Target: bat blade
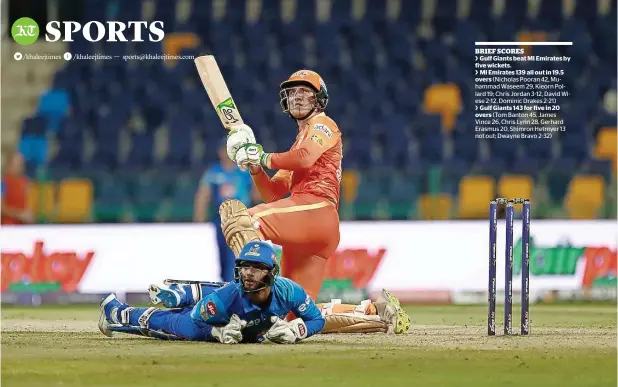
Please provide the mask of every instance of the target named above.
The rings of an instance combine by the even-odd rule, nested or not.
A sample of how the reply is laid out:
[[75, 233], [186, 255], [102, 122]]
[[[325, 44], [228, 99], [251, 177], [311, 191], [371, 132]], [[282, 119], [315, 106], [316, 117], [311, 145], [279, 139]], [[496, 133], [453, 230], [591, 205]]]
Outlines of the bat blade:
[[229, 130], [233, 125], [244, 124], [238, 108], [232, 97], [221, 71], [213, 55], [198, 56], [194, 61], [202, 83], [215, 110], [225, 128]]

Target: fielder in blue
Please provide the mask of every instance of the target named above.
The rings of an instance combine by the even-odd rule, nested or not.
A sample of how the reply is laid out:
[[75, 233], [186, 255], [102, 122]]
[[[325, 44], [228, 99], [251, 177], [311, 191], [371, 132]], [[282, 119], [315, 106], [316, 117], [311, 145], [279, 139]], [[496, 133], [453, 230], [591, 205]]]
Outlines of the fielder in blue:
[[[166, 306], [179, 308], [170, 310], [132, 307], [119, 301], [112, 292], [101, 302], [100, 331], [109, 337], [115, 332], [125, 333], [170, 340], [186, 340], [216, 342], [227, 344], [246, 343], [258, 343], [266, 340], [282, 344], [294, 344], [321, 331], [325, 324], [324, 318], [314, 302], [299, 285], [289, 279], [277, 276], [279, 269], [274, 251], [270, 245], [264, 242], [252, 242], [244, 246], [235, 262], [233, 283], [217, 283], [173, 284], [168, 287], [150, 289], [151, 298], [155, 297]], [[283, 320], [291, 310], [298, 318], [289, 322]]]
[[244, 203], [247, 207], [251, 206], [251, 197], [256, 195], [252, 190], [253, 183], [249, 172], [240, 170], [232, 160], [227, 156], [225, 140], [218, 149], [219, 162], [214, 164], [204, 173], [195, 197], [194, 208], [194, 222], [206, 222], [209, 211], [213, 216], [212, 220], [217, 232], [217, 242], [219, 250], [219, 256], [221, 271], [221, 281], [226, 282], [233, 282], [234, 254], [228, 246], [220, 226], [221, 222], [219, 216], [218, 207], [225, 201], [229, 199], [237, 199]]

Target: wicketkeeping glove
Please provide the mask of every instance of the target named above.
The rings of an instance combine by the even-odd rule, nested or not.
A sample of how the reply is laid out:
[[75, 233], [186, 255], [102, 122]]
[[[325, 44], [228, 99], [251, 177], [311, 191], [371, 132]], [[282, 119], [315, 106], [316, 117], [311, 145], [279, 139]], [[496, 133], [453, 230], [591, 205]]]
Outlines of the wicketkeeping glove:
[[214, 338], [221, 343], [226, 344], [236, 344], [242, 342], [242, 334], [241, 330], [246, 326], [247, 322], [240, 319], [235, 313], [231, 318], [229, 323], [222, 327], [213, 327], [211, 333]]
[[237, 151], [235, 155], [236, 162], [238, 166], [241, 170], [245, 170], [251, 165], [259, 165], [266, 168], [270, 168], [270, 153], [264, 152], [262, 146], [259, 144], [246, 144]]
[[284, 321], [274, 315], [271, 319], [272, 326], [265, 335], [265, 338], [272, 342], [280, 344], [293, 344], [307, 337], [307, 328], [303, 320], [299, 318], [293, 320], [289, 322]]

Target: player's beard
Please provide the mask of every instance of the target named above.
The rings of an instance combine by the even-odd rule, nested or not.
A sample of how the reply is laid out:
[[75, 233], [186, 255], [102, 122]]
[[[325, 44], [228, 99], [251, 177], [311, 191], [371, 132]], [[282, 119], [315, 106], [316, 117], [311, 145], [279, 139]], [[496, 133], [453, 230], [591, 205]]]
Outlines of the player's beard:
[[251, 275], [247, 275], [242, 279], [243, 281], [243, 285], [245, 289], [251, 291], [256, 289], [264, 285], [264, 281], [261, 281], [255, 278], [255, 276]]

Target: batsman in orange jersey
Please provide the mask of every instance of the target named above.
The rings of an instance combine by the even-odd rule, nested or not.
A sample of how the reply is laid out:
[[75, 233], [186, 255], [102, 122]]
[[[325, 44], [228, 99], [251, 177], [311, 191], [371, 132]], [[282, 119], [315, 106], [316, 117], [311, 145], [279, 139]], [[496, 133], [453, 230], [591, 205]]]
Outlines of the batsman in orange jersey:
[[[242, 246], [249, 239], [257, 237], [264, 240], [269, 240], [283, 247], [282, 275], [298, 282], [312, 298], [316, 298], [321, 287], [326, 261], [335, 251], [339, 243], [339, 222], [338, 211], [341, 175], [342, 147], [342, 135], [335, 122], [324, 113], [328, 100], [327, 89], [321, 77], [313, 71], [301, 70], [296, 72], [280, 86], [280, 101], [282, 108], [296, 123], [298, 133], [296, 140], [289, 151], [281, 153], [266, 153], [258, 143], [243, 143], [246, 136], [240, 136], [239, 141], [234, 140], [234, 133], [246, 131], [246, 124], [236, 130], [232, 128], [228, 141], [228, 154], [233, 153], [234, 160], [241, 169], [249, 169], [255, 185], [265, 203], [249, 209], [234, 201], [224, 203], [221, 207], [223, 230], [232, 242], [237, 239], [236, 246]], [[271, 178], [265, 173], [264, 168], [279, 171]], [[243, 228], [235, 226], [243, 218]]]
[[[283, 111], [295, 121], [298, 134], [289, 151], [281, 153], [266, 153], [256, 140], [251, 128], [244, 124], [231, 128], [227, 141], [227, 154], [242, 169], [249, 169], [254, 183], [264, 202], [249, 209], [239, 200], [228, 200], [220, 205], [221, 226], [229, 246], [237, 256], [245, 244], [257, 240], [269, 240], [283, 247], [281, 275], [293, 280], [306, 290], [309, 297], [316, 300], [322, 284], [327, 259], [335, 253], [340, 240], [338, 211], [342, 170], [342, 134], [337, 125], [325, 112], [329, 96], [323, 79], [315, 72], [308, 70], [298, 70], [280, 85], [280, 103]], [[356, 314], [336, 313], [327, 317], [324, 332], [367, 332], [367, 330], [383, 331], [383, 327], [367, 326], [366, 317]], [[400, 307], [397, 299], [387, 301], [394, 306], [388, 317], [399, 333], [409, 330], [409, 318]], [[263, 169], [278, 170], [271, 179]]]

